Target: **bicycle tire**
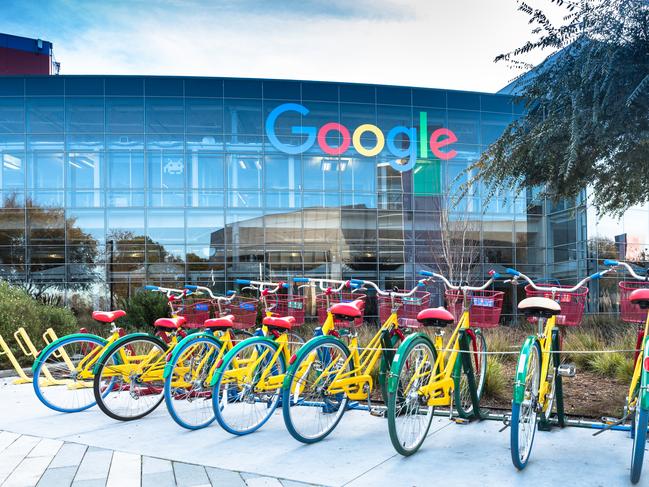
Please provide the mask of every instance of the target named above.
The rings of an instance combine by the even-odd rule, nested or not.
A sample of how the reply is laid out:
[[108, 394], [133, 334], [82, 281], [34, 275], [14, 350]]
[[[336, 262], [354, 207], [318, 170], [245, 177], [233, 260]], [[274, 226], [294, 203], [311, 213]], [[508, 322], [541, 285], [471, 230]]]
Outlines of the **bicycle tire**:
[[[480, 400], [486, 379], [487, 361], [487, 344], [484, 336], [480, 329], [471, 329], [475, 335], [475, 341], [469, 335], [469, 346], [471, 353], [469, 356], [474, 373], [474, 379], [476, 386], [476, 393], [478, 401]], [[460, 417], [465, 418], [470, 418], [475, 416], [474, 408], [470, 391], [464, 391], [462, 385], [463, 379], [467, 385], [468, 375], [464, 366], [462, 354], [458, 354], [456, 366], [454, 392], [454, 403]], [[467, 392], [470, 406], [465, 406]]]

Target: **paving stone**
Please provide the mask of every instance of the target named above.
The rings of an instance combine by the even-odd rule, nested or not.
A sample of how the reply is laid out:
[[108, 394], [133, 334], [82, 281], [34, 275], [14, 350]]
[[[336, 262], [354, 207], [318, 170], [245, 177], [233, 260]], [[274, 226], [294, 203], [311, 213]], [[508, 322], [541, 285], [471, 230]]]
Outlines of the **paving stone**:
[[37, 437], [23, 435], [18, 438], [0, 453], [0, 485], [5, 481], [14, 470], [40, 441]]
[[204, 467], [197, 465], [177, 462], [173, 462], [173, 466], [176, 482], [179, 487], [190, 487], [207, 486], [211, 487], [210, 481]]
[[73, 483], [73, 487], [85, 487], [84, 481], [100, 481], [105, 485], [111, 463], [112, 455], [112, 451], [104, 449], [94, 448], [88, 448], [80, 464]]
[[81, 462], [88, 446], [74, 443], [65, 443], [57, 453], [49, 467], [50, 468], [68, 467], [72, 466], [77, 467]]
[[312, 484], [289, 480], [280, 479], [280, 483], [281, 483], [283, 487], [324, 487], [322, 486], [317, 486], [316, 484]]
[[48, 468], [43, 474], [38, 482], [37, 487], [69, 487], [72, 483], [78, 467], [76, 466], [64, 466], [66, 467]]
[[282, 487], [282, 484], [276, 478], [268, 477], [257, 477], [251, 478], [246, 480], [246, 485], [249, 487]]
[[171, 487], [176, 485], [173, 469], [172, 462], [168, 460], [159, 459], [146, 456], [142, 458], [142, 487]]
[[206, 471], [213, 487], [245, 487], [246, 483], [238, 472], [227, 470], [210, 467], [205, 467]]
[[111, 465], [107, 480], [106, 487], [139, 487], [141, 483], [141, 455], [116, 451], [113, 454]]
[[21, 436], [20, 435], [16, 433], [14, 433], [2, 431], [1, 433], [0, 431], [0, 452], [10, 445], [17, 439]]

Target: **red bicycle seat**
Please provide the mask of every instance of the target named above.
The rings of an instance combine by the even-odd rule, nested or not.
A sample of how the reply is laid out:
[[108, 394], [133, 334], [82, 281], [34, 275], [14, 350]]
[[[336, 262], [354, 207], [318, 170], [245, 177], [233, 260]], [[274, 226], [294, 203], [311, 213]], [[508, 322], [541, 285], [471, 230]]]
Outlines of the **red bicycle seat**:
[[231, 328], [234, 324], [234, 315], [227, 315], [222, 317], [205, 320], [204, 327], [210, 329], [227, 328]]
[[361, 311], [364, 307], [364, 301], [359, 299], [358, 299], [348, 303], [338, 303], [333, 305], [330, 310], [333, 315], [340, 316], [344, 316], [350, 318], [360, 318], [362, 314]]
[[117, 310], [113, 311], [93, 311], [92, 316], [94, 320], [106, 323], [112, 323], [117, 319], [126, 315], [126, 312], [122, 310]]
[[417, 320], [421, 323], [426, 326], [436, 326], [443, 327], [450, 323], [454, 322], [454, 318], [452, 314], [447, 310], [441, 307], [437, 308], [431, 308], [425, 309], [418, 313]]
[[174, 318], [160, 318], [156, 320], [154, 326], [157, 328], [176, 329], [182, 327], [186, 321], [184, 317], [176, 317]]
[[291, 316], [285, 317], [264, 317], [262, 323], [267, 326], [273, 328], [279, 328], [288, 330], [292, 328], [295, 324], [295, 318]]

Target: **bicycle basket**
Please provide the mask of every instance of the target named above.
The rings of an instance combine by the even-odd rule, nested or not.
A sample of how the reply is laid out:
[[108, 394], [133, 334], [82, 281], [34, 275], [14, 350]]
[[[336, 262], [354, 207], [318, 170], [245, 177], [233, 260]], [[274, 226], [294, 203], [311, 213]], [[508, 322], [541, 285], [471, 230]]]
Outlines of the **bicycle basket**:
[[306, 307], [305, 296], [284, 294], [274, 294], [267, 297], [269, 306], [272, 306], [272, 310], [273, 316], [285, 317], [290, 316], [294, 317], [296, 323], [292, 326], [300, 326], [304, 324], [305, 320], [305, 309]]
[[234, 316], [234, 323], [233, 328], [238, 329], [247, 329], [256, 326], [257, 320], [257, 313], [259, 300], [255, 298], [243, 296], [236, 296], [231, 302], [222, 306], [222, 311], [226, 314], [230, 314]]
[[211, 299], [201, 299], [185, 296], [184, 298], [172, 301], [171, 300], [172, 315], [185, 318], [184, 328], [199, 328], [203, 327], [205, 320], [210, 319], [210, 312], [213, 306]]
[[[471, 327], [484, 328], [494, 328], [498, 326], [502, 309], [504, 296], [504, 292], [500, 291], [486, 290], [480, 291], [468, 291], [469, 319]], [[447, 302], [447, 309], [452, 313], [457, 323], [460, 319], [464, 310], [464, 295], [462, 290], [458, 289], [446, 289], [445, 294]]]
[[583, 315], [588, 293], [588, 288], [584, 286], [574, 292], [562, 292], [561, 289], [568, 289], [572, 286], [553, 285], [557, 290], [553, 299], [552, 292], [535, 290], [531, 285], [527, 285], [525, 289], [527, 297], [542, 297], [555, 300], [560, 305], [561, 309], [560, 314], [556, 316], [556, 324], [566, 326], [578, 326], [581, 322]]
[[[320, 293], [316, 295], [316, 307], [318, 323], [323, 325], [327, 317], [327, 312], [328, 308], [335, 304], [351, 302], [358, 299], [366, 300], [366, 295], [364, 294], [341, 291], [339, 292], [331, 292], [327, 297], [327, 293]], [[364, 308], [361, 312], [361, 316], [352, 321], [334, 320], [334, 326], [343, 328], [360, 327], [363, 323]]]
[[619, 283], [620, 293], [620, 316], [623, 321], [631, 323], [645, 323], [647, 318], [648, 309], [643, 309], [637, 304], [630, 302], [630, 296], [633, 291], [649, 287], [649, 283], [640, 281], [623, 281]]
[[[417, 320], [417, 316], [422, 310], [430, 307], [430, 292], [417, 290], [413, 295], [406, 297], [395, 297], [394, 302], [390, 296], [378, 296], [379, 319], [381, 323], [385, 323], [391, 314], [393, 305], [398, 306], [397, 313], [399, 326], [410, 328], [418, 328], [422, 326]], [[397, 292], [402, 292], [406, 293], [410, 290], [398, 290]]]

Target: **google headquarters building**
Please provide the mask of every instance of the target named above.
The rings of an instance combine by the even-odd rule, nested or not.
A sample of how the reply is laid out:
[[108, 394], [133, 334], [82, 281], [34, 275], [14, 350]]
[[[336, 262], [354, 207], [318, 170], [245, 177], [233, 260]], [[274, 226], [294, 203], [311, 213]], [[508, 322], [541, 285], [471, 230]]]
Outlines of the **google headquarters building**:
[[[290, 80], [138, 76], [73, 76], [56, 74], [50, 42], [0, 34], [0, 278], [61, 294], [69, 305], [85, 300], [97, 309], [135, 292], [145, 284], [203, 284], [224, 292], [238, 278], [289, 279], [292, 275], [371, 279], [385, 288], [411, 286], [419, 269], [458, 269], [456, 279], [484, 277], [491, 268], [514, 267], [536, 278], [570, 282], [594, 270], [599, 258], [644, 255], [649, 232], [649, 212], [644, 208], [629, 211], [620, 221], [600, 221], [584, 197], [556, 203], [531, 190], [486, 198], [486, 189], [475, 183], [458, 203], [453, 197], [470, 175], [465, 171], [523, 110], [507, 87], [497, 94], [410, 87]], [[506, 309], [513, 314], [518, 297], [507, 285]]]

